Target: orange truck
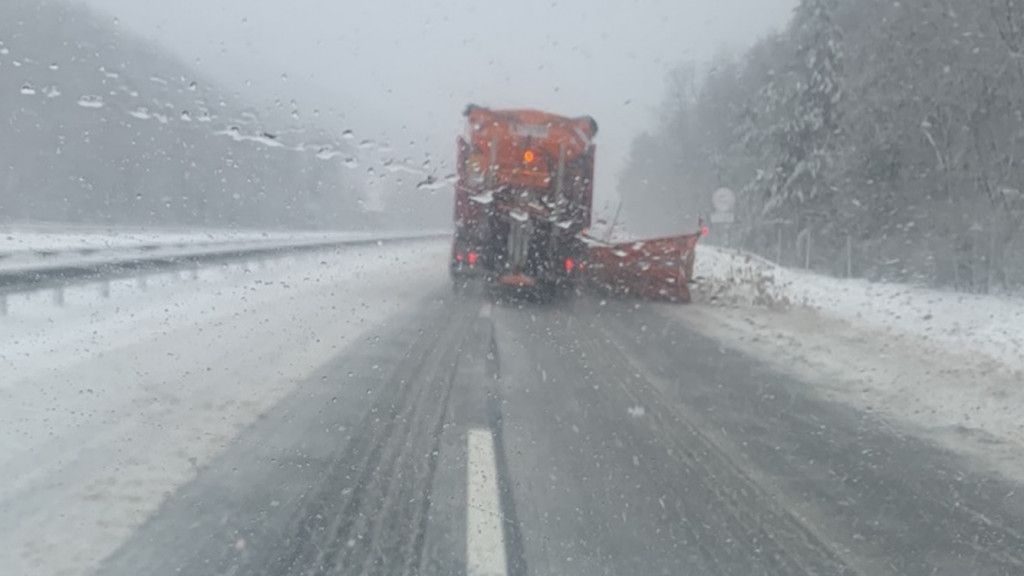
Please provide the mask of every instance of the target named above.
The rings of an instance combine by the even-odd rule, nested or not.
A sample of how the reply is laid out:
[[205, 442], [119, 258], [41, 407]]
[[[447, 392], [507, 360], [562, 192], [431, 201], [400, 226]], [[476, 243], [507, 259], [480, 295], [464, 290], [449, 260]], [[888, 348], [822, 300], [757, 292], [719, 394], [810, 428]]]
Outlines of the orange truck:
[[467, 133], [458, 139], [458, 178], [455, 188], [455, 231], [449, 269], [457, 286], [477, 276], [492, 284], [549, 295], [560, 291], [570, 293], [583, 284], [621, 295], [675, 301], [689, 301], [688, 281], [692, 278], [693, 256], [698, 234], [616, 244], [601, 243], [587, 235], [592, 216], [596, 121], [588, 116], [570, 118], [533, 110], [494, 110], [469, 104], [464, 113], [467, 120]]

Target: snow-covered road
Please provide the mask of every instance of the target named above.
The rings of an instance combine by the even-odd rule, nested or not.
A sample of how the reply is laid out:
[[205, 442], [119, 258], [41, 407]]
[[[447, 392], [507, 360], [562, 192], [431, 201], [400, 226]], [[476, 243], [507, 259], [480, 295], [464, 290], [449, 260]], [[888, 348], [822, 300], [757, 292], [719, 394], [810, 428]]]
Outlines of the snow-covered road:
[[[684, 565], [699, 573], [758, 573], [767, 565], [797, 567], [781, 573], [867, 574], [1004, 573], [1024, 565], [1024, 535], [1014, 528], [1024, 516], [1023, 391], [996, 342], [1017, 342], [1001, 316], [986, 323], [968, 310], [925, 319], [921, 307], [954, 306], [956, 296], [930, 292], [914, 299], [887, 298], [886, 312], [876, 312], [874, 294], [916, 294], [919, 289], [807, 277], [708, 247], [700, 249], [697, 268], [705, 278], [689, 307], [586, 296], [552, 305], [487, 298], [471, 289], [454, 296], [447, 286], [447, 240], [297, 253], [256, 264], [231, 263], [110, 283], [67, 287], [58, 303], [47, 293], [12, 295], [0, 336], [0, 573], [52, 576], [220, 573], [303, 574], [316, 571], [454, 573], [482, 564], [480, 550], [495, 552], [485, 564], [510, 573], [674, 573]], [[474, 507], [502, 520], [483, 529]]]
[[778, 370], [812, 383], [821, 395], [885, 417], [892, 426], [976, 458], [977, 464], [1024, 482], [1024, 297], [964, 294], [909, 285], [840, 279], [780, 267], [755, 255], [703, 244], [698, 249], [696, 272], [699, 280], [694, 307], [669, 311], [692, 327], [728, 346], [760, 359]]
[[85, 286], [67, 291], [63, 307], [54, 306], [46, 294], [20, 297], [0, 325], [0, 466], [0, 566], [9, 574], [77, 574], [112, 552], [175, 488], [186, 482], [242, 429], [289, 392], [312, 371], [392, 314], [417, 303], [446, 281], [446, 241], [391, 247], [354, 247], [271, 260], [259, 270], [236, 265], [203, 269], [198, 276], [167, 274], [149, 279], [144, 289], [131, 280], [114, 284], [109, 298], [101, 297], [95, 287]]

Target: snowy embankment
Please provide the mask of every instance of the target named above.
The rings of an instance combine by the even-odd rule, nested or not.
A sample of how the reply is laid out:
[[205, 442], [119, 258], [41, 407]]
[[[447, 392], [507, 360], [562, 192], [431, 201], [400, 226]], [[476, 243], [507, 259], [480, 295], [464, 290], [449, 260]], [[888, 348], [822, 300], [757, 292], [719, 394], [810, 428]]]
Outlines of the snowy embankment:
[[0, 225], [0, 273], [28, 273], [69, 266], [99, 266], [144, 260], [167, 259], [214, 255], [232, 251], [304, 247], [374, 240], [399, 239], [437, 234], [444, 232], [387, 232], [273, 231], [194, 229], [137, 229], [122, 227], [31, 225]]
[[238, 264], [200, 268], [196, 274], [173, 272], [150, 276], [144, 284], [129, 279], [113, 281], [104, 293], [88, 283], [67, 289], [59, 306], [46, 293], [15, 295], [7, 315], [0, 319], [0, 487], [0, 572], [14, 574], [88, 574], [158, 507], [165, 497], [190, 479], [244, 428], [312, 375], [313, 371], [354, 341], [369, 337], [389, 316], [417, 306], [447, 283], [445, 240], [362, 246], [299, 253], [269, 260], [257, 266]]
[[832, 278], [777, 266], [761, 257], [701, 244], [696, 261], [695, 305], [677, 310], [675, 314], [696, 329], [812, 384], [826, 397], [849, 403], [906, 431], [928, 437], [1018, 480], [1024, 480], [1024, 299], [986, 295], [970, 295], [907, 285]]
[[1019, 298], [957, 293], [893, 283], [877, 283], [856, 279], [839, 279], [781, 267], [760, 257], [703, 244], [699, 249], [694, 272], [702, 284], [702, 294], [707, 299], [736, 304], [751, 304], [780, 308], [799, 306], [810, 308], [837, 318], [877, 328], [897, 330], [920, 338], [948, 345], [952, 352], [969, 352], [986, 355], [1014, 370], [1024, 370], [1024, 299]]

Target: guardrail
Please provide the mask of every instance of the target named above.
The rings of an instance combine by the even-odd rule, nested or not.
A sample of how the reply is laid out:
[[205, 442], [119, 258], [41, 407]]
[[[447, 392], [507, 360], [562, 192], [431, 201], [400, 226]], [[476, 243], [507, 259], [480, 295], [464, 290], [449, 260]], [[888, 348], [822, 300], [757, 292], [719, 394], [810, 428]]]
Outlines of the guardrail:
[[242, 260], [261, 260], [293, 254], [342, 247], [352, 247], [387, 243], [392, 244], [450, 237], [451, 232], [431, 232], [383, 235], [361, 238], [351, 238], [287, 242], [277, 241], [233, 243], [228, 245], [206, 244], [184, 249], [179, 245], [138, 247], [134, 249], [86, 252], [76, 259], [60, 259], [48, 262], [45, 258], [40, 261], [17, 266], [0, 267], [0, 315], [7, 313], [7, 295], [53, 288], [56, 290], [54, 299], [59, 305], [63, 299], [62, 290], [67, 286], [136, 277], [182, 269], [197, 269], [202, 266]]

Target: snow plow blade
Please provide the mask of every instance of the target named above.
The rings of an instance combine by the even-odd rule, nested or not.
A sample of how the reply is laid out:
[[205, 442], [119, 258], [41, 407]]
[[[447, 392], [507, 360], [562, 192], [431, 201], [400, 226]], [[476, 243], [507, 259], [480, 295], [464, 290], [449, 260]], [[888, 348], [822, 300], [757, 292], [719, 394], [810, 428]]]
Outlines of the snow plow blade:
[[610, 245], [593, 242], [588, 246], [585, 273], [587, 282], [596, 289], [621, 296], [676, 302], [690, 302], [689, 282], [693, 277], [695, 249], [701, 234], [692, 234]]

